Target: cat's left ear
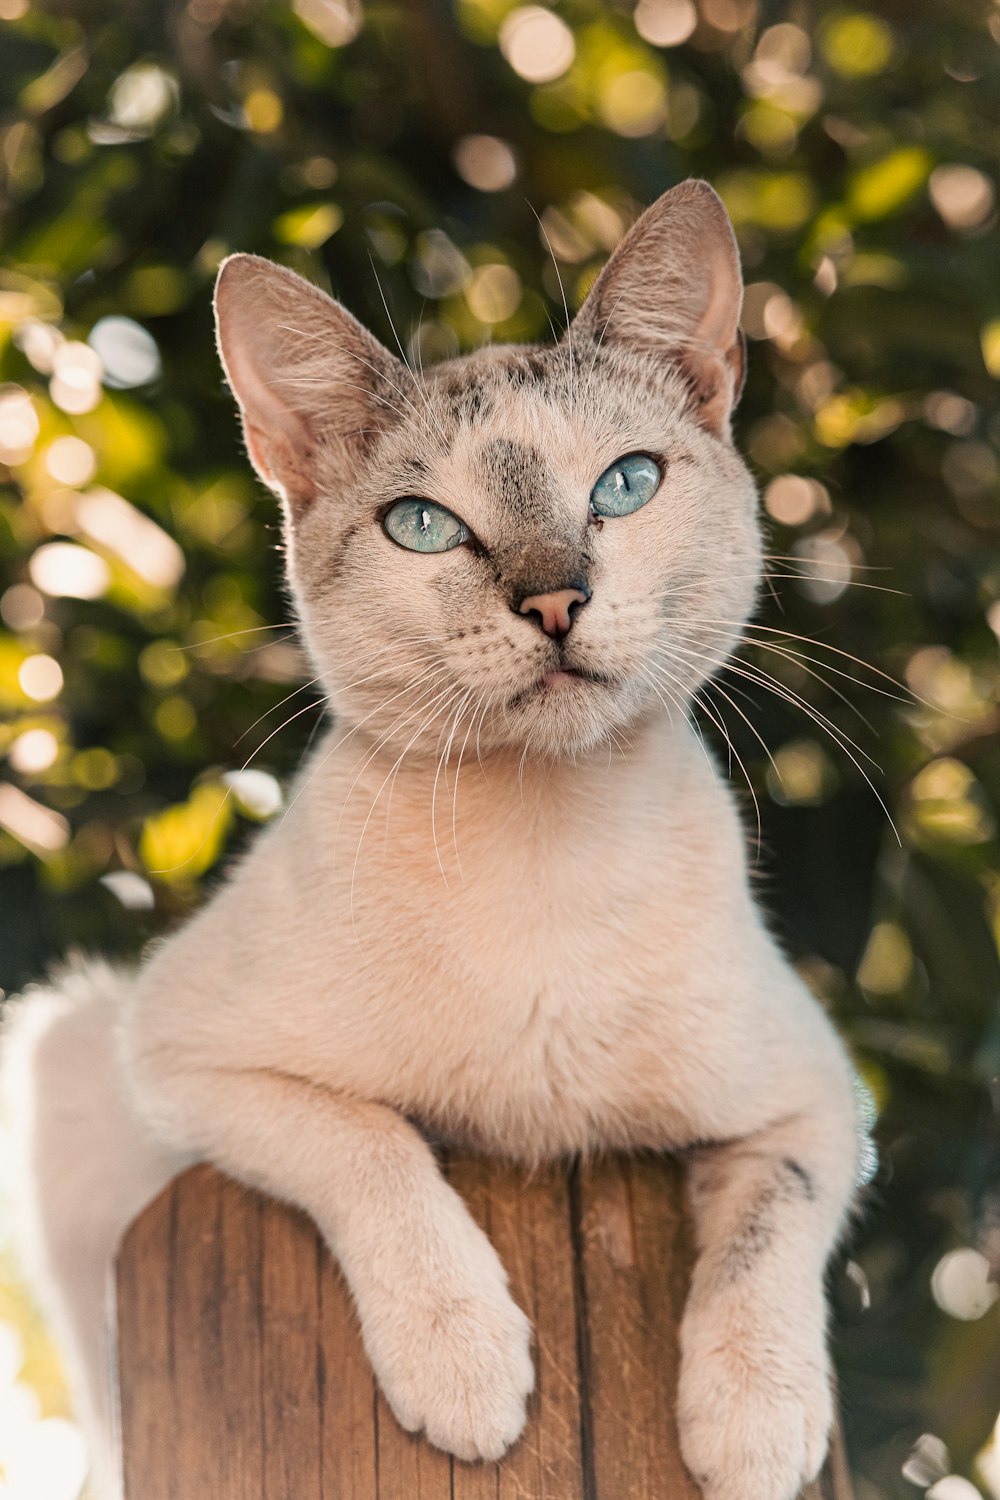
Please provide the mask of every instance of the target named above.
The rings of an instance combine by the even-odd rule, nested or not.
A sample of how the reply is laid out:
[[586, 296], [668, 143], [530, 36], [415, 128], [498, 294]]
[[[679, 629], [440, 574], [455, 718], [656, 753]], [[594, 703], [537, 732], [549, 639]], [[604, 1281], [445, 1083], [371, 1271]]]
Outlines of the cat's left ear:
[[316, 499], [324, 480], [359, 457], [372, 434], [387, 424], [394, 408], [392, 393], [400, 384], [403, 368], [368, 331], [327, 294], [289, 270], [254, 255], [235, 254], [222, 263], [214, 297], [220, 358], [240, 409], [249, 456], [261, 478], [287, 501], [293, 519]]
[[637, 220], [598, 277], [572, 326], [573, 339], [632, 346], [671, 361], [681, 368], [690, 386], [692, 407], [699, 421], [717, 436], [728, 438], [730, 415], [742, 391], [745, 374], [745, 343], [739, 326], [743, 288], [736, 240], [722, 201], [707, 182], [692, 179], [668, 191]]

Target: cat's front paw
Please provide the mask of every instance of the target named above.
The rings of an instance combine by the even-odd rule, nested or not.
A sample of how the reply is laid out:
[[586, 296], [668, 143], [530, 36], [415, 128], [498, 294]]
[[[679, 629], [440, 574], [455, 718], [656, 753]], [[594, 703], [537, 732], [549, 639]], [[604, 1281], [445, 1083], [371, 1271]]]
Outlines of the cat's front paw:
[[497, 1262], [497, 1271], [474, 1288], [441, 1286], [428, 1295], [427, 1288], [416, 1295], [399, 1295], [391, 1308], [364, 1322], [365, 1342], [382, 1389], [400, 1425], [408, 1431], [423, 1431], [432, 1444], [464, 1460], [498, 1460], [520, 1435], [525, 1423], [526, 1401], [534, 1385], [534, 1369], [530, 1351], [531, 1325], [511, 1297]]
[[709, 1327], [700, 1334], [696, 1324], [689, 1332], [679, 1381], [678, 1418], [682, 1455], [705, 1500], [794, 1500], [803, 1485], [816, 1477], [826, 1454], [833, 1414], [830, 1373], [822, 1341], [799, 1349], [785, 1331], [775, 1331], [775, 1338], [745, 1342], [737, 1336], [713, 1339]]

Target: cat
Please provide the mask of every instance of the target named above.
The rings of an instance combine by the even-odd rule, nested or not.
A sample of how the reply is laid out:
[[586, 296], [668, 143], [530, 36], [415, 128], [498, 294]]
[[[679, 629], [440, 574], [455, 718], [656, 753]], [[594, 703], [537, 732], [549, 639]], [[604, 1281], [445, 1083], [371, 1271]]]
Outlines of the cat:
[[219, 347], [255, 471], [283, 502], [289, 576], [307, 646], [333, 713], [332, 728], [304, 763], [288, 805], [187, 925], [155, 947], [137, 973], [84, 964], [9, 1007], [3, 1063], [18, 1139], [23, 1233], [43, 1296], [67, 1348], [105, 1489], [115, 1489], [103, 1289], [116, 1242], [128, 1220], [185, 1163], [200, 1158], [312, 1215], [349, 1280], [373, 1368], [399, 1423], [463, 1460], [497, 1460], [520, 1435], [533, 1379], [529, 1329], [494, 1250], [438, 1169], [428, 1137], [527, 1162], [609, 1148], [684, 1152], [698, 1256], [682, 1324], [678, 1414], [683, 1457], [708, 1500], [789, 1500], [822, 1466], [832, 1414], [823, 1271], [852, 1206], [860, 1148], [852, 1066], [832, 1025], [770, 936], [749, 892], [744, 833], [734, 798], [688, 722], [693, 693], [725, 660], [754, 606], [762, 565], [756, 489], [730, 434], [744, 373], [739, 252], [722, 202], [704, 181], [671, 189], [631, 227], [555, 347], [488, 347], [415, 376], [335, 301], [285, 268], [241, 253], [223, 263], [215, 292]]

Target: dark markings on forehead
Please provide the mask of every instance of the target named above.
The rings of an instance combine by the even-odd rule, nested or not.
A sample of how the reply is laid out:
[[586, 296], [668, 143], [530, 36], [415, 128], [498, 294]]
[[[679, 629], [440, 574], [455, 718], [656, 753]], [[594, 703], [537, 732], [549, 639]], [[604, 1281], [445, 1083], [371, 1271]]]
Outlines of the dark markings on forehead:
[[419, 457], [411, 456], [399, 461], [398, 469], [394, 469], [394, 478], [400, 485], [402, 489], [420, 489], [425, 486], [430, 470], [428, 463]]
[[551, 357], [549, 351], [533, 351], [533, 352], [513, 357], [505, 367], [508, 383], [513, 387], [522, 387], [542, 382], [549, 376], [551, 367]]
[[536, 519], [546, 514], [551, 503], [552, 485], [543, 456], [536, 447], [504, 438], [493, 438], [483, 444], [478, 457], [478, 465], [483, 484], [518, 519]]
[[491, 397], [482, 384], [475, 382], [470, 385], [468, 389], [456, 403], [456, 414], [461, 420], [472, 421], [479, 417], [489, 416], [493, 403]]
[[492, 394], [480, 379], [470, 376], [452, 376], [444, 386], [444, 394], [451, 417], [457, 423], [469, 423], [489, 415], [493, 405]]

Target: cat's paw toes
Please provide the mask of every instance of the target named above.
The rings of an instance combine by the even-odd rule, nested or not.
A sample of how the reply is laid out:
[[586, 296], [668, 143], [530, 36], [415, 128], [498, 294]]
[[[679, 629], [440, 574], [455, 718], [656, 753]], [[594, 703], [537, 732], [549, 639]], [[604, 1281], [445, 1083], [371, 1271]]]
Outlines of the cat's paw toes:
[[683, 1458], [706, 1500], [795, 1500], [804, 1484], [815, 1478], [825, 1459], [833, 1413], [830, 1381], [825, 1357], [800, 1361], [785, 1351], [770, 1350], [766, 1360], [748, 1358], [744, 1350], [724, 1349], [690, 1355], [682, 1368], [677, 1412]]
[[499, 1459], [519, 1436], [525, 1424], [526, 1402], [534, 1384], [530, 1323], [502, 1287], [498, 1295], [436, 1299], [429, 1305], [412, 1306], [400, 1319], [400, 1337], [388, 1341], [381, 1337], [371, 1352], [382, 1389], [400, 1425], [410, 1432], [423, 1431], [432, 1444], [466, 1461]]

